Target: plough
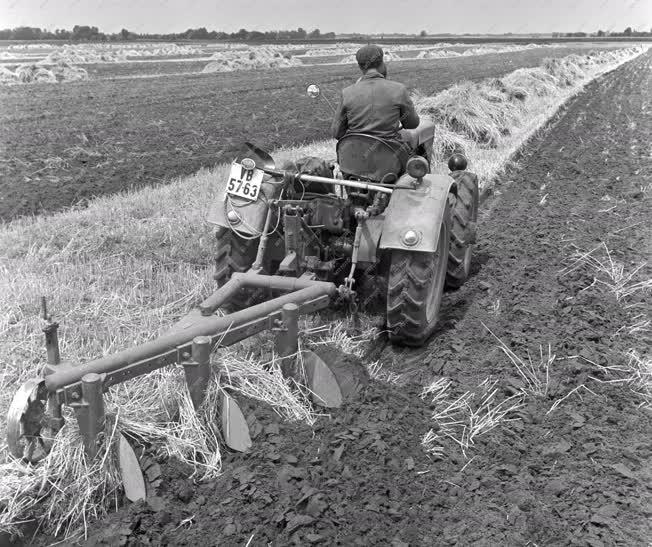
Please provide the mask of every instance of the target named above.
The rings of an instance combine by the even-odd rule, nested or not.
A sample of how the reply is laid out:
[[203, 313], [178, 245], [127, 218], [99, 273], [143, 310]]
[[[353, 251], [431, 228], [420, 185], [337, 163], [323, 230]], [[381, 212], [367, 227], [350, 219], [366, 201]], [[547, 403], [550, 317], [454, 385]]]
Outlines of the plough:
[[[92, 458], [97, 454], [99, 440], [105, 424], [104, 394], [110, 387], [167, 366], [182, 364], [192, 405], [198, 409], [204, 399], [211, 372], [210, 356], [215, 349], [229, 346], [266, 330], [275, 332], [276, 353], [281, 359], [284, 376], [294, 376], [294, 358], [299, 352], [299, 316], [325, 309], [338, 288], [332, 283], [302, 278], [288, 278], [250, 273], [236, 274], [226, 283], [160, 338], [130, 349], [77, 366], [61, 363], [58, 344], [57, 325], [44, 310], [48, 323], [44, 329], [48, 359], [43, 378], [28, 380], [17, 392], [9, 409], [7, 439], [13, 457], [36, 463], [48, 453], [55, 435], [63, 427], [62, 406], [66, 405], [74, 409], [87, 455]], [[313, 352], [303, 351], [302, 358], [310, 390], [315, 401], [326, 407], [338, 406], [342, 398], [334, 382], [314, 383], [312, 379], [330, 375], [326, 365]], [[288, 292], [271, 300], [225, 316], [214, 314], [230, 296], [245, 287], [262, 288]], [[230, 448], [239, 449], [248, 444], [246, 425], [228, 412], [223, 418], [224, 437]], [[223, 405], [233, 407], [239, 413], [234, 401], [226, 401]]]
[[[198, 409], [204, 398], [211, 374], [211, 353], [264, 331], [274, 331], [276, 351], [285, 377], [296, 377], [299, 357], [314, 404], [336, 409], [342, 402], [342, 380], [315, 352], [299, 351], [299, 316], [324, 310], [337, 299], [347, 302], [354, 312], [363, 301], [365, 285], [384, 301], [386, 330], [392, 343], [422, 346], [436, 327], [444, 284], [458, 288], [468, 275], [476, 222], [478, 194], [476, 177], [465, 171], [467, 161], [458, 154], [449, 160], [450, 175], [430, 175], [429, 155], [434, 129], [427, 124], [405, 135], [413, 152], [368, 135], [351, 134], [338, 141], [336, 168], [315, 157], [288, 167], [278, 170], [270, 154], [247, 142], [231, 167], [228, 183], [220, 185], [218, 197], [207, 220], [217, 226], [216, 290], [159, 339], [76, 366], [61, 362], [56, 324], [42, 302], [48, 363], [41, 378], [30, 380], [19, 388], [9, 410], [7, 429], [8, 448], [14, 457], [34, 463], [45, 457], [63, 423], [63, 405], [74, 409], [88, 459], [95, 457], [105, 424], [104, 394], [113, 386], [175, 363], [182, 365], [191, 401]], [[222, 403], [223, 436], [229, 448], [246, 451], [251, 444], [245, 419], [233, 399], [224, 393]]]

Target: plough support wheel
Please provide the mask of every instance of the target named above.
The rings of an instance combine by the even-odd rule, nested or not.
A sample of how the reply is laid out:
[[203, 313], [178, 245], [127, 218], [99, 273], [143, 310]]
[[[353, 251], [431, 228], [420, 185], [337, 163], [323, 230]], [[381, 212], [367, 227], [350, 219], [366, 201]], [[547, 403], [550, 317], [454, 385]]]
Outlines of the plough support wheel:
[[7, 418], [7, 440], [9, 451], [13, 457], [24, 460], [30, 463], [36, 463], [46, 457], [50, 450], [54, 439], [55, 431], [48, 426], [46, 412], [48, 393], [42, 379], [31, 379], [20, 386], [15, 395], [10, 406]]

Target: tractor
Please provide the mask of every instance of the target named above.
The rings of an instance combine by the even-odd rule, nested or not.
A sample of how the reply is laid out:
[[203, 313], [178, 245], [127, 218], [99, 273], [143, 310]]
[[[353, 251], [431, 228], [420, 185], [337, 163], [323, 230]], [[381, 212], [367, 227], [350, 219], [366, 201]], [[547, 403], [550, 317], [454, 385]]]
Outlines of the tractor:
[[[217, 226], [216, 234], [218, 247], [215, 278], [220, 287], [235, 273], [249, 272], [334, 282], [337, 286], [339, 297], [357, 309], [359, 301], [379, 300], [384, 303], [385, 326], [392, 343], [414, 346], [422, 346], [436, 327], [444, 287], [459, 288], [469, 275], [478, 209], [477, 177], [466, 171], [466, 159], [457, 153], [449, 159], [450, 176], [430, 174], [430, 158], [435, 124], [423, 122], [416, 130], [403, 130], [403, 139], [412, 151], [369, 135], [354, 133], [345, 135], [337, 144], [337, 161], [329, 163], [313, 157], [302, 158], [290, 169], [278, 170], [272, 156], [248, 142], [231, 166], [228, 182], [221, 189], [207, 220]], [[252, 302], [251, 296], [242, 291], [232, 304], [242, 308]], [[309, 96], [319, 97], [319, 87], [313, 84], [308, 89]], [[372, 286], [372, 295], [356, 289]]]
[[[161, 337], [138, 346], [74, 366], [60, 360], [57, 326], [42, 301], [48, 362], [41, 377], [27, 381], [16, 392], [7, 417], [7, 443], [12, 456], [33, 463], [45, 457], [63, 423], [62, 405], [74, 408], [87, 457], [95, 457], [106, 422], [103, 395], [112, 386], [166, 366], [182, 365], [192, 403], [198, 408], [204, 399], [214, 363], [211, 353], [264, 331], [276, 332], [276, 351], [288, 376], [295, 374], [297, 359], [314, 403], [332, 409], [342, 405], [342, 382], [317, 354], [299, 348], [298, 316], [330, 308], [337, 302], [346, 303], [353, 312], [368, 299], [382, 303], [386, 333], [394, 344], [423, 346], [437, 325], [444, 287], [459, 288], [469, 275], [478, 209], [477, 177], [466, 171], [466, 158], [456, 153], [449, 160], [450, 174], [432, 174], [430, 165], [434, 126], [426, 123], [402, 134], [410, 149], [364, 134], [349, 133], [337, 142], [335, 162], [308, 157], [279, 169], [269, 153], [247, 142], [228, 168], [228, 179], [219, 183], [218, 196], [206, 220], [217, 227], [216, 290]], [[233, 399], [223, 393], [222, 426], [226, 445], [245, 452], [250, 444], [246, 422]], [[308, 95], [314, 98], [320, 95], [318, 86], [310, 85]]]

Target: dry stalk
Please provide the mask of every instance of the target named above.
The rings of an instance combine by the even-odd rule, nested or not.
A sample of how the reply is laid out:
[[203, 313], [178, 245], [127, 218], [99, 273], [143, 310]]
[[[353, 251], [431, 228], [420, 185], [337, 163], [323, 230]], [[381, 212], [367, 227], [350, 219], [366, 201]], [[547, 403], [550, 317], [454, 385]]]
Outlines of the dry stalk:
[[317, 340], [312, 342], [312, 345], [317, 346], [321, 345], [334, 346], [346, 353], [349, 353], [358, 357], [362, 357], [371, 340], [375, 338], [377, 329], [373, 324], [373, 318], [362, 314], [360, 318], [361, 330], [358, 334], [352, 334], [349, 326], [346, 321], [335, 321], [325, 326], [321, 326], [315, 333], [324, 333]]
[[597, 396], [595, 392], [588, 388], [583, 384], [581, 384], [573, 389], [563, 397], [555, 401], [551, 407], [545, 414], [548, 415], [558, 408], [558, 406], [572, 395], [577, 393], [581, 401], [582, 399], [580, 392], [579, 394], [580, 390], [584, 390], [596, 396]]
[[546, 356], [543, 351], [543, 346], [539, 346], [540, 357], [537, 363], [534, 363], [528, 350], [527, 355], [527, 360], [523, 360], [517, 355], [499, 338], [483, 323], [482, 324], [487, 330], [497, 341], [500, 348], [510, 360], [523, 380], [526, 386], [524, 391], [532, 395], [542, 397], [546, 396], [549, 388], [550, 372], [550, 368], [557, 358], [552, 352], [549, 343]]
[[[596, 273], [593, 283], [584, 289], [585, 290], [595, 285], [601, 285], [614, 294], [617, 302], [627, 298], [640, 291], [646, 291], [652, 289], [652, 278], [641, 280], [635, 280], [641, 270], [648, 265], [645, 261], [627, 272], [624, 264], [615, 260], [606, 244], [603, 242], [591, 250], [583, 253], [578, 252], [572, 256], [573, 262], [559, 273], [563, 276], [581, 267], [587, 267]], [[603, 256], [598, 255], [598, 251], [603, 251]]]
[[282, 417], [291, 421], [302, 421], [312, 426], [318, 415], [311, 406], [306, 388], [291, 380], [286, 380], [282, 374], [279, 361], [273, 356], [269, 362], [261, 363], [252, 356], [241, 356], [235, 353], [222, 350], [220, 354], [220, 365], [223, 370], [222, 379], [222, 386], [251, 399], [257, 400], [267, 404]]
[[377, 381], [396, 385], [402, 381], [404, 375], [385, 369], [380, 361], [375, 361], [366, 365], [367, 371], [371, 379]]
[[423, 395], [434, 394], [433, 403], [435, 407], [432, 418], [436, 426], [427, 432], [422, 439], [422, 444], [428, 453], [441, 457], [444, 447], [442, 443], [446, 438], [451, 440], [460, 447], [464, 457], [467, 457], [467, 452], [475, 443], [475, 439], [497, 427], [501, 422], [509, 420], [508, 416], [523, 406], [523, 394], [517, 394], [496, 403], [497, 387], [497, 382], [486, 379], [473, 391], [467, 391], [454, 399], [447, 394], [451, 382], [443, 378], [424, 389]]
[[423, 400], [428, 396], [431, 396], [431, 404], [435, 405], [443, 398], [447, 395], [447, 391], [450, 387], [452, 383], [450, 379], [443, 377], [432, 381], [430, 384], [424, 387], [420, 395]]
[[604, 366], [590, 361], [590, 363], [600, 369], [605, 376], [610, 379], [604, 380], [591, 376], [590, 378], [596, 382], [610, 384], [620, 384], [628, 386], [634, 394], [642, 398], [641, 406], [648, 408], [652, 408], [652, 359], [648, 356], [641, 355], [635, 349], [630, 349], [625, 355], [627, 361], [620, 365], [614, 365]]

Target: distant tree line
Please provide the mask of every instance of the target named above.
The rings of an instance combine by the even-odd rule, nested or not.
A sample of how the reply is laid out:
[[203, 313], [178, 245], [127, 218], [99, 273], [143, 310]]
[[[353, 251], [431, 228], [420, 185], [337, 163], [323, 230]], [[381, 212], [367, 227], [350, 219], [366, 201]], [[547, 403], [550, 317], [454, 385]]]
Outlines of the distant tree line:
[[[23, 40], [27, 41], [50, 40], [60, 40], [86, 42], [130, 41], [143, 40], [173, 41], [186, 40], [210, 40], [259, 42], [287, 41], [292, 40], [299, 41], [306, 40], [333, 39], [337, 37], [334, 32], [322, 33], [319, 28], [309, 32], [300, 27], [294, 30], [250, 31], [244, 28], [232, 33], [228, 33], [220, 31], [209, 31], [204, 27], [193, 29], [188, 29], [184, 32], [163, 34], [159, 33], [150, 34], [132, 32], [125, 28], [117, 33], [108, 33], [100, 32], [97, 26], [75, 25], [72, 30], [58, 29], [52, 31], [35, 27], [22, 26], [11, 29], [0, 30], [0, 40]], [[628, 27], [622, 32], [616, 32], [599, 30], [593, 33], [579, 32], [552, 32], [552, 38], [567, 37], [647, 37], [652, 36], [652, 28], [648, 31], [638, 31]], [[418, 36], [425, 37], [429, 34], [423, 29]], [[455, 36], [451, 34], [441, 34], [440, 36]], [[361, 40], [366, 37], [360, 33]], [[472, 36], [467, 33], [462, 36]], [[403, 36], [416, 36], [407, 34]], [[348, 36], [359, 36], [356, 34]]]
[[205, 27], [190, 29], [180, 33], [160, 34], [149, 34], [132, 32], [124, 28], [118, 33], [109, 34], [99, 31], [98, 27], [83, 25], [75, 25], [72, 30], [57, 29], [53, 31], [39, 28], [26, 26], [9, 29], [0, 30], [0, 40], [27, 40], [31, 41], [46, 40], [64, 40], [84, 42], [97, 42], [141, 40], [161, 40], [166, 41], [189, 40], [261, 41], [311, 40], [320, 39], [329, 39], [337, 37], [334, 32], [322, 33], [318, 28], [309, 32], [300, 27], [295, 30], [255, 31], [250, 31], [243, 29], [233, 33], [229, 33], [218, 31], [208, 31]]
[[633, 27], [628, 27], [622, 32], [607, 31], [599, 30], [595, 33], [577, 32], [571, 32], [565, 33], [555, 32], [551, 33], [553, 37], [605, 37], [647, 37], [652, 36], [652, 28], [648, 31], [638, 31], [631, 28]]

